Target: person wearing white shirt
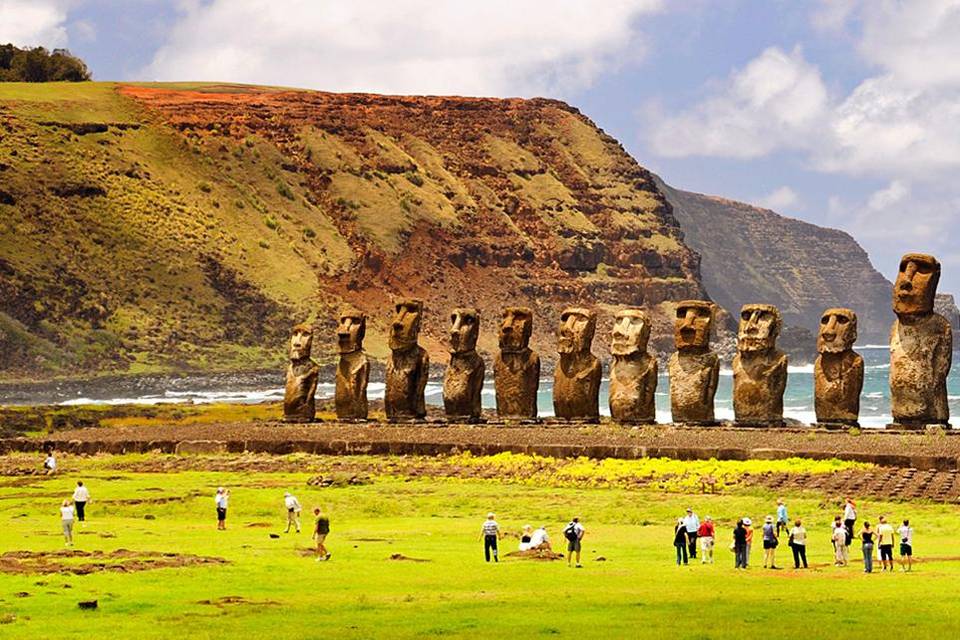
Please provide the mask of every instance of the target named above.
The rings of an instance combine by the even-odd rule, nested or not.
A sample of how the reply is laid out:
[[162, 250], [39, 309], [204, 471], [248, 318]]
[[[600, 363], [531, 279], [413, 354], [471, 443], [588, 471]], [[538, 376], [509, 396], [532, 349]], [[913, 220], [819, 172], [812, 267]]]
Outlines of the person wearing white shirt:
[[688, 542], [688, 551], [690, 559], [696, 559], [696, 554], [697, 540], [700, 523], [699, 518], [691, 508], [686, 509], [686, 515], [682, 520], [686, 530]]
[[585, 529], [579, 520], [579, 517], [574, 517], [570, 523], [564, 528], [564, 534], [568, 542], [567, 548], [568, 552], [568, 568], [576, 555], [576, 568], [582, 568], [581, 560], [582, 540], [585, 533]]
[[60, 509], [62, 528], [66, 546], [73, 546], [73, 541], [74, 509], [69, 499], [65, 499]]
[[848, 533], [847, 544], [849, 546], [854, 535], [857, 514], [855, 504], [848, 496], [845, 500], [843, 515], [843, 523]]
[[229, 492], [222, 487], [217, 489], [215, 498], [218, 524], [218, 530], [225, 530], [225, 523], [229, 497]]
[[294, 525], [297, 533], [300, 533], [301, 529], [301, 522], [300, 518], [301, 510], [301, 506], [296, 497], [287, 491], [284, 495], [284, 501], [287, 512], [287, 525], [285, 533], [289, 533], [292, 524]]
[[846, 566], [848, 562], [847, 530], [843, 524], [835, 520], [832, 531], [832, 539], [835, 549], [835, 566]]
[[85, 522], [85, 507], [90, 498], [89, 490], [84, 485], [82, 481], [78, 481], [77, 486], [73, 493], [73, 500], [76, 512], [76, 517], [78, 521], [82, 523]]
[[533, 550], [545, 550], [550, 551], [552, 548], [545, 526], [542, 526], [535, 530], [531, 536], [528, 549]]
[[912, 571], [912, 545], [913, 529], [910, 525], [909, 520], [905, 519], [902, 524], [898, 529], [898, 533], [900, 537], [900, 562], [902, 571]]
[[52, 475], [56, 470], [57, 465], [56, 460], [52, 451], [49, 451], [45, 460], [43, 466], [46, 471], [46, 475]]

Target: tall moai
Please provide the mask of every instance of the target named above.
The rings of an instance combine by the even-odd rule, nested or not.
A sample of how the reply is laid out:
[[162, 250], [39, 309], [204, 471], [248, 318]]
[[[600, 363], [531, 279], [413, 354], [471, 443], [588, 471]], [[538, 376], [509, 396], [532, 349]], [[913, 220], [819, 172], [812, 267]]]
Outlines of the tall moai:
[[591, 422], [599, 422], [599, 393], [602, 371], [600, 360], [590, 351], [595, 332], [596, 315], [592, 310], [580, 307], [570, 307], [562, 312], [558, 329], [558, 347], [559, 359], [555, 371], [553, 395], [554, 410], [557, 418], [574, 421]]
[[363, 349], [366, 326], [366, 315], [357, 311], [349, 309], [340, 313], [337, 331], [339, 359], [336, 371], [335, 390], [335, 408], [338, 419], [349, 421], [365, 421], [368, 417], [368, 409], [367, 388], [369, 380], [370, 366]]
[[476, 351], [480, 325], [480, 312], [476, 309], [459, 308], [452, 311], [450, 319], [450, 361], [446, 370], [443, 389], [443, 397], [446, 416], [449, 421], [470, 422], [478, 422], [481, 415], [481, 398], [485, 369], [483, 360]]
[[534, 318], [532, 310], [526, 307], [507, 307], [503, 312], [499, 328], [499, 351], [494, 360], [494, 377], [497, 412], [499, 418], [510, 420], [536, 420], [538, 413], [537, 397], [540, 379], [540, 357], [528, 346], [532, 335]]
[[429, 373], [429, 358], [427, 352], [418, 343], [423, 307], [422, 301], [414, 299], [406, 299], [396, 302], [389, 337], [389, 347], [391, 351], [387, 361], [385, 376], [385, 411], [388, 421], [407, 421], [422, 420], [426, 415], [426, 409], [424, 393]]
[[818, 355], [814, 368], [815, 409], [818, 424], [826, 426], [840, 425], [857, 426], [858, 422], [861, 394], [864, 378], [864, 362], [862, 357], [852, 350], [857, 337], [857, 316], [852, 310], [844, 308], [826, 309], [821, 317], [817, 342]]
[[738, 425], [751, 426], [783, 426], [783, 396], [786, 388], [788, 360], [787, 356], [776, 348], [776, 341], [782, 327], [781, 315], [775, 306], [766, 304], [747, 304], [742, 307], [738, 333], [738, 351], [733, 360], [733, 375], [734, 379], [733, 398], [735, 421]]
[[609, 406], [612, 418], [618, 422], [628, 424], [650, 424], [656, 422], [655, 392], [657, 384], [658, 366], [657, 359], [647, 351], [650, 334], [650, 322], [645, 312], [638, 308], [628, 308], [617, 312], [612, 330], [610, 351], [613, 358], [610, 369]]
[[698, 300], [688, 300], [677, 303], [674, 327], [674, 339], [676, 351], [670, 358], [668, 365], [670, 388], [672, 422], [679, 424], [710, 425], [715, 423], [714, 401], [719, 379], [720, 363], [718, 355], [710, 349], [710, 341], [717, 307], [713, 302]]
[[313, 327], [308, 324], [298, 324], [293, 330], [288, 344], [289, 362], [286, 373], [284, 401], [284, 422], [312, 422], [315, 418], [315, 396], [320, 368], [311, 358], [313, 335]]

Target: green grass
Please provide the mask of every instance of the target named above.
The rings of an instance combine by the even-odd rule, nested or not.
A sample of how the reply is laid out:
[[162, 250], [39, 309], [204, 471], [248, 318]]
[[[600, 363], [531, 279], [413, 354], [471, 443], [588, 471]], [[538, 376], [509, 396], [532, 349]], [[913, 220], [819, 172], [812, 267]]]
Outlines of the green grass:
[[[57, 505], [81, 476], [91, 488], [90, 523], [78, 533], [76, 549], [164, 551], [224, 557], [231, 564], [130, 573], [105, 572], [88, 575], [0, 575], [0, 618], [16, 616], [0, 629], [3, 638], [72, 637], [213, 637], [342, 638], [450, 636], [718, 638], [773, 633], [816, 638], [847, 634], [952, 637], [958, 628], [956, 605], [951, 595], [960, 576], [960, 563], [948, 559], [921, 563], [913, 574], [863, 574], [855, 564], [845, 569], [832, 568], [827, 526], [834, 512], [821, 495], [787, 496], [792, 515], [803, 517], [810, 534], [811, 571], [763, 571], [756, 550], [750, 571], [735, 573], [726, 544], [733, 518], [744, 514], [758, 519], [773, 509], [773, 496], [757, 490], [709, 496], [654, 491], [506, 483], [495, 480], [426, 480], [375, 472], [369, 485], [318, 488], [305, 485], [312, 473], [337, 476], [346, 459], [299, 456], [279, 460], [298, 473], [212, 472], [138, 473], [155, 458], [130, 456], [61, 459], [62, 475], [50, 478], [8, 478], [0, 482], [0, 550], [61, 550]], [[568, 569], [565, 563], [506, 560], [498, 565], [485, 565], [477, 538], [483, 515], [491, 509], [509, 533], [526, 523], [547, 525], [558, 544], [562, 525], [573, 514], [581, 514], [587, 529], [583, 570]], [[861, 515], [872, 520], [881, 512], [914, 520], [918, 556], [960, 556], [953, 505], [862, 503]], [[716, 566], [674, 566], [670, 522], [689, 504], [717, 519], [721, 533]], [[308, 530], [273, 540], [267, 534], [282, 531], [282, 493], [294, 490], [307, 510], [319, 504], [331, 514], [330, 563], [317, 563], [300, 552], [310, 545]], [[233, 490], [227, 532], [214, 531], [212, 494], [218, 484]], [[216, 606], [199, 602], [237, 595], [251, 602]], [[97, 598], [99, 611], [81, 612], [76, 601]], [[7, 466], [35, 465], [37, 460], [21, 456], [6, 459]], [[387, 560], [394, 552], [430, 561], [421, 563]], [[190, 467], [216, 463], [216, 458], [189, 458]], [[250, 469], [263, 457], [231, 460]], [[167, 503], [133, 503], [165, 497], [184, 497]], [[378, 459], [382, 471], [399, 459]], [[515, 548], [515, 538], [502, 541], [503, 550]], [[782, 547], [779, 564], [790, 565]]]

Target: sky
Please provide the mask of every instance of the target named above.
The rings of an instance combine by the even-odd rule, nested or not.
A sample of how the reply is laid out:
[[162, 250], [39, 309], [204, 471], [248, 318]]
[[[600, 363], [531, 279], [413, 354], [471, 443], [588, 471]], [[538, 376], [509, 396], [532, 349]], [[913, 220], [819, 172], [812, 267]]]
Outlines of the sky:
[[940, 291], [960, 293], [960, 31], [960, 0], [482, 0], [0, 0], [0, 42], [66, 48], [85, 59], [97, 80], [212, 80], [376, 93], [554, 97], [574, 105], [622, 143], [637, 160], [675, 187], [749, 202], [798, 219], [849, 231], [867, 250], [875, 267], [892, 280], [903, 252], [932, 252], [944, 263]]

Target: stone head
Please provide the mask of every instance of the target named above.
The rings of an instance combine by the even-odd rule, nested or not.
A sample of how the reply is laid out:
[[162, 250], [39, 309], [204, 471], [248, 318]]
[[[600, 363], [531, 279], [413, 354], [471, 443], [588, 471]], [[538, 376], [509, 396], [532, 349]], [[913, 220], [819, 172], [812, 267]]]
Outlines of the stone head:
[[924, 315], [933, 312], [935, 295], [941, 272], [941, 266], [937, 259], [931, 255], [910, 253], [903, 256], [900, 263], [899, 270], [894, 287], [893, 298], [893, 310], [898, 315]]
[[450, 322], [450, 353], [467, 353], [475, 350], [479, 335], [480, 313], [476, 308], [458, 308], [451, 311]]
[[363, 347], [363, 341], [365, 336], [366, 320], [366, 315], [358, 311], [348, 309], [341, 312], [337, 328], [338, 350], [340, 354], [346, 354], [361, 351]]
[[677, 303], [674, 331], [675, 344], [678, 351], [696, 350], [700, 351], [708, 349], [712, 332], [716, 309], [716, 305], [712, 302], [699, 300], [688, 300]]
[[508, 307], [503, 310], [499, 332], [499, 346], [502, 352], [521, 352], [528, 348], [533, 328], [533, 313], [531, 309], [526, 307]]
[[596, 324], [596, 314], [590, 309], [579, 307], [571, 307], [566, 309], [561, 313], [558, 331], [558, 352], [562, 354], [582, 353], [589, 352], [594, 337]]
[[766, 304], [747, 304], [742, 307], [738, 333], [738, 351], [743, 352], [762, 352], [774, 349], [782, 326], [782, 319], [779, 311], [775, 306]]
[[389, 346], [391, 350], [402, 351], [409, 349], [417, 345], [421, 321], [423, 306], [422, 301], [417, 299], [402, 299], [395, 303], [394, 313], [389, 340]]
[[615, 315], [615, 319], [612, 331], [610, 353], [616, 356], [622, 356], [646, 352], [650, 334], [650, 323], [646, 313], [640, 308], [628, 308], [618, 311]]
[[313, 326], [307, 323], [303, 323], [297, 325], [293, 328], [289, 344], [289, 356], [291, 361], [299, 362], [310, 358], [312, 349], [313, 333]]
[[857, 338], [857, 316], [852, 310], [845, 308], [833, 308], [825, 310], [820, 321], [817, 348], [819, 353], [839, 353], [851, 350]]

